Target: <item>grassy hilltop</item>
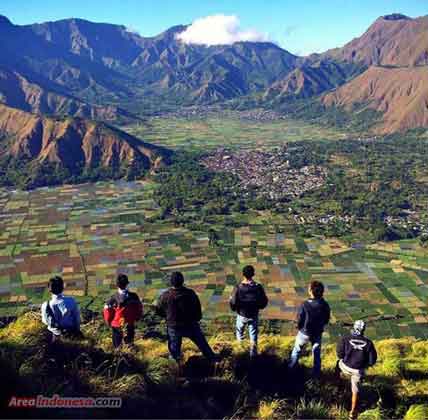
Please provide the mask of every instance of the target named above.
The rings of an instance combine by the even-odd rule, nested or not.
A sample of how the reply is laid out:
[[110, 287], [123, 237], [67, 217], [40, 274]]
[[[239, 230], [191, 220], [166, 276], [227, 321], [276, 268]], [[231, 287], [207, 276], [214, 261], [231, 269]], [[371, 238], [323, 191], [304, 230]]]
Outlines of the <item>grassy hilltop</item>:
[[[44, 327], [40, 322], [38, 313], [28, 312], [0, 331], [0, 364], [3, 378], [1, 393], [2, 406], [8, 403], [10, 396], [52, 395], [69, 396], [119, 396], [124, 398], [122, 408], [106, 410], [54, 409], [38, 409], [24, 413], [23, 409], [7, 409], [1, 412], [7, 417], [27, 415], [48, 418], [112, 417], [145, 418], [294, 418], [346, 418], [350, 395], [350, 381], [337, 379], [334, 370], [336, 360], [334, 345], [325, 345], [323, 355], [323, 373], [320, 385], [309, 381], [310, 355], [302, 358], [302, 368], [294, 374], [288, 373], [283, 361], [288, 357], [293, 343], [293, 337], [262, 335], [260, 339], [260, 357], [250, 365], [247, 350], [236, 343], [230, 333], [210, 337], [210, 345], [224, 357], [216, 366], [208, 365], [189, 341], [184, 342], [184, 362], [180, 373], [175, 362], [169, 361], [165, 337], [141, 324], [135, 352], [125, 348], [118, 352], [112, 349], [108, 330], [98, 318], [82, 325], [86, 339], [79, 342], [63, 341], [61, 356], [54, 358], [47, 347]], [[363, 390], [361, 419], [403, 418], [408, 419], [426, 419], [428, 415], [428, 341], [405, 338], [376, 341], [379, 354], [378, 364], [369, 371]]]

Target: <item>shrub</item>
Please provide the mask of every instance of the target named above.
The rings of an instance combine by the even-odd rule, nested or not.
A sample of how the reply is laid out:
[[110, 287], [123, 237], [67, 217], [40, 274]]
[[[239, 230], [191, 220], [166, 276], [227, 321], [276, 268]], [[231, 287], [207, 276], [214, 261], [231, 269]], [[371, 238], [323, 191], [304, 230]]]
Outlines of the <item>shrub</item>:
[[378, 408], [373, 409], [367, 410], [361, 413], [358, 417], [359, 420], [382, 420], [384, 417], [381, 410]]
[[396, 356], [389, 356], [391, 357], [386, 357], [384, 361], [383, 362], [383, 367], [382, 365], [384, 375], [394, 377], [401, 376], [401, 375], [403, 371], [403, 363], [402, 359]]
[[426, 358], [428, 354], [428, 345], [426, 341], [417, 341], [412, 344], [412, 353], [415, 357], [422, 358]]
[[22, 346], [33, 346], [39, 344], [44, 335], [45, 327], [41, 322], [40, 314], [37, 312], [27, 312], [20, 317], [14, 322], [10, 324], [5, 328], [0, 330], [0, 340], [4, 340], [10, 343], [18, 344]]
[[426, 404], [419, 404], [417, 405], [412, 405], [407, 412], [404, 418], [404, 420], [424, 420], [428, 419], [428, 405]]
[[267, 419], [272, 419], [277, 417], [281, 417], [279, 412], [283, 403], [280, 400], [276, 399], [273, 400], [269, 401], [261, 401], [259, 407], [258, 414], [257, 412], [257, 417], [264, 420]]
[[329, 419], [330, 417], [329, 409], [323, 402], [314, 400], [309, 400], [301, 399], [298, 405], [297, 405], [295, 414], [298, 419]]

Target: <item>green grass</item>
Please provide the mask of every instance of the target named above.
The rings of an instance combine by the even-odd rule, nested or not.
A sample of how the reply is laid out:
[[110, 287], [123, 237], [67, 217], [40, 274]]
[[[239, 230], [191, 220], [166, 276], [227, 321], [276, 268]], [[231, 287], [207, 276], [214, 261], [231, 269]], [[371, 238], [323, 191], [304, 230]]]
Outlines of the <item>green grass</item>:
[[[259, 341], [259, 357], [251, 364], [248, 355], [248, 343], [238, 344], [231, 333], [220, 332], [209, 337], [210, 345], [223, 357], [216, 367], [208, 363], [188, 340], [183, 341], [183, 361], [180, 367], [169, 360], [164, 327], [158, 329], [157, 338], [153, 338], [152, 321], [138, 325], [134, 351], [127, 347], [114, 351], [111, 345], [110, 332], [99, 318], [83, 324], [82, 328], [85, 338], [78, 341], [64, 340], [59, 343], [56, 351], [47, 347], [45, 332], [38, 313], [28, 312], [0, 331], [0, 366], [7, 381], [0, 384], [0, 401], [6, 417], [16, 416], [16, 411], [4, 408], [12, 395], [52, 395], [56, 393], [62, 396], [118, 396], [124, 398], [121, 410], [91, 410], [91, 418], [230, 418], [294, 419], [347, 418], [351, 398], [349, 380], [337, 377], [334, 372], [336, 361], [335, 346], [329, 343], [323, 347], [323, 367], [320, 383], [310, 381], [311, 356], [309, 350], [302, 356], [300, 369], [293, 373], [286, 370], [284, 362], [289, 357], [294, 337], [261, 333]], [[426, 418], [428, 399], [428, 382], [427, 371], [428, 341], [408, 339], [375, 340], [379, 356], [378, 363], [367, 372], [360, 396], [360, 419], [400, 419], [417, 420]], [[41, 409], [20, 411], [20, 415], [39, 418], [54, 413]], [[68, 417], [70, 413], [59, 408], [54, 414], [56, 418]]]
[[124, 127], [128, 132], [149, 142], [175, 149], [198, 150], [212, 149], [225, 146], [233, 148], [268, 148], [281, 145], [286, 142], [302, 140], [339, 140], [347, 137], [347, 132], [299, 121], [291, 120], [282, 120], [267, 122], [257, 122], [242, 120], [235, 116], [221, 118], [215, 116], [204, 118], [178, 118], [169, 116], [149, 119], [142, 124]]

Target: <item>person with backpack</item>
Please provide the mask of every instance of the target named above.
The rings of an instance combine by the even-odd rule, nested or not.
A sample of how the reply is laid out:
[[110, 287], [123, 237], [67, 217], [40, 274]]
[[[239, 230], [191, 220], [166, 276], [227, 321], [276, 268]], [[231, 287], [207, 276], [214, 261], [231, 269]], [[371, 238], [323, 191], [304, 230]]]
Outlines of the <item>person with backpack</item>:
[[359, 385], [365, 374], [365, 370], [375, 364], [377, 360], [377, 353], [374, 345], [372, 341], [364, 336], [365, 328], [365, 322], [361, 320], [356, 320], [350, 334], [342, 337], [337, 346], [338, 367], [342, 373], [351, 379], [352, 399], [352, 403], [350, 415], [350, 419], [357, 419], [357, 410], [359, 389]]
[[248, 328], [250, 343], [250, 357], [257, 356], [258, 328], [258, 323], [259, 311], [267, 307], [268, 301], [265, 291], [262, 285], [254, 281], [255, 270], [253, 266], [248, 265], [243, 268], [243, 279], [234, 289], [230, 298], [230, 304], [231, 310], [237, 313], [236, 324], [236, 338], [240, 343], [244, 338], [245, 329]]
[[325, 326], [329, 323], [330, 317], [330, 307], [323, 297], [324, 293], [324, 284], [318, 281], [312, 281], [308, 288], [309, 299], [304, 302], [299, 308], [297, 318], [297, 324], [298, 332], [296, 337], [289, 364], [289, 368], [294, 368], [297, 364], [302, 351], [306, 344], [311, 343], [313, 356], [313, 378], [319, 378], [321, 371], [321, 346], [322, 336]]
[[80, 311], [78, 305], [73, 297], [63, 296], [64, 284], [63, 279], [59, 276], [50, 278], [48, 287], [52, 295], [50, 300], [43, 303], [41, 307], [42, 322], [47, 326], [50, 333], [50, 340], [53, 344], [60, 336], [77, 337], [81, 337], [82, 335], [80, 329]]
[[180, 272], [173, 272], [170, 278], [171, 287], [161, 295], [156, 306], [156, 311], [159, 316], [166, 319], [168, 340], [168, 348], [170, 353], [170, 357], [179, 363], [181, 359], [181, 352], [182, 340], [185, 336], [195, 343], [205, 357], [212, 361], [217, 361], [219, 357], [213, 351], [209, 345], [202, 331], [199, 323], [202, 317], [201, 305], [197, 294], [191, 289], [184, 286], [184, 275]]
[[127, 275], [123, 274], [119, 274], [116, 281], [117, 291], [105, 304], [103, 314], [106, 324], [110, 326], [112, 330], [112, 342], [114, 348], [118, 348], [123, 342], [128, 345], [133, 345], [135, 334], [135, 323], [141, 319], [143, 312], [143, 308], [142, 303], [138, 295], [128, 290], [129, 282]]

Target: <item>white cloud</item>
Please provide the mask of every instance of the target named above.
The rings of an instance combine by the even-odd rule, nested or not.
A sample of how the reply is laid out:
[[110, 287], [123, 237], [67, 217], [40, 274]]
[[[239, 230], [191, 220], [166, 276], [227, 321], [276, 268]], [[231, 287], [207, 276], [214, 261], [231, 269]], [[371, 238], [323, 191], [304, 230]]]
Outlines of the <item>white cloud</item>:
[[141, 35], [140, 33], [139, 30], [134, 27], [130, 25], [128, 26], [126, 26], [125, 31], [134, 34], [142, 36]]
[[183, 32], [177, 35], [177, 39], [187, 44], [200, 44], [209, 46], [216, 45], [229, 45], [241, 41], [249, 41], [253, 42], [268, 41], [268, 36], [253, 29], [242, 30], [240, 26], [240, 22], [237, 16], [218, 14], [197, 19]]

